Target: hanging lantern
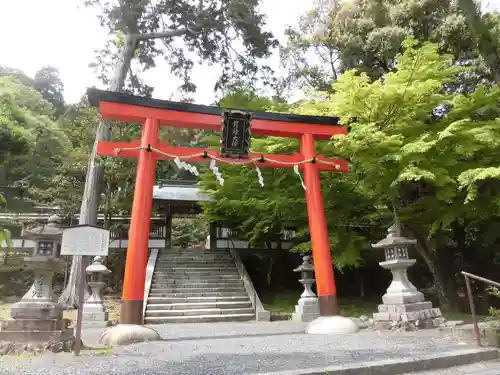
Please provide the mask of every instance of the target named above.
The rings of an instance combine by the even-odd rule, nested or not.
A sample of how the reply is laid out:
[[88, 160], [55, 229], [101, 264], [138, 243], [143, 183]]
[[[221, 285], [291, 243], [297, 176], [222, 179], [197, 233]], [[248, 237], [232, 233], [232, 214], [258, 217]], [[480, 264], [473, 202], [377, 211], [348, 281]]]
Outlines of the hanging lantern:
[[247, 112], [231, 110], [227, 110], [223, 112], [223, 119], [221, 135], [221, 148], [220, 152], [222, 157], [237, 158], [247, 158], [249, 153], [251, 132], [251, 114]]

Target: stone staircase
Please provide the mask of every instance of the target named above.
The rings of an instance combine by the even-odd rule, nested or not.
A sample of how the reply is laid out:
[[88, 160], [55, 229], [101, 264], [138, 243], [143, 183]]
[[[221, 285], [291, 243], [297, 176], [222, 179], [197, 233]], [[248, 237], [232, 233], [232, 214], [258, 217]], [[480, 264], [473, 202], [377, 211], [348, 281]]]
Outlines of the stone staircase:
[[153, 275], [146, 306], [145, 319], [145, 324], [235, 321], [247, 321], [255, 319], [255, 313], [250, 299], [244, 287], [243, 282], [229, 250], [187, 249], [162, 249], [159, 253]]

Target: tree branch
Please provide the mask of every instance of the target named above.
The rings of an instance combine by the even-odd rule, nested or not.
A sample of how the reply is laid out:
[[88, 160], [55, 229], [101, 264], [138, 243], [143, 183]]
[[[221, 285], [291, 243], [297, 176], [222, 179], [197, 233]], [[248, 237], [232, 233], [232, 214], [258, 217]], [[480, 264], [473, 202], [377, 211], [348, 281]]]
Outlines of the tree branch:
[[129, 36], [137, 41], [151, 40], [149, 39], [152, 39], [169, 38], [183, 35], [187, 33], [196, 33], [190, 28], [183, 28], [181, 29], [164, 32], [149, 33], [141, 34], [132, 34]]

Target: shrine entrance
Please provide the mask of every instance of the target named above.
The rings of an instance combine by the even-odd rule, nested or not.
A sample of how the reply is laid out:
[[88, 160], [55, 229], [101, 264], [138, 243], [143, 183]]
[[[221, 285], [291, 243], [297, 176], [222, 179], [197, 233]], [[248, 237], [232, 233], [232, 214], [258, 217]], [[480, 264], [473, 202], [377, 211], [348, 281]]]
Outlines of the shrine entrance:
[[[115, 156], [138, 159], [137, 172], [128, 242], [120, 320], [122, 324], [143, 324], [143, 307], [150, 223], [151, 216], [156, 163], [159, 159], [200, 163], [205, 162], [276, 168], [294, 168], [303, 172], [318, 296], [321, 316], [339, 315], [339, 309], [320, 182], [320, 171], [347, 172], [348, 166], [345, 160], [327, 158], [315, 153], [315, 140], [329, 140], [333, 135], [346, 134], [345, 128], [339, 126], [337, 117], [310, 116], [270, 113], [254, 113], [226, 110], [213, 106], [197, 105], [152, 99], [113, 92], [89, 89], [88, 96], [90, 104], [98, 107], [103, 120], [115, 120], [142, 124], [142, 139], [129, 142], [98, 142], [97, 154], [101, 156]], [[221, 133], [221, 150], [170, 146], [167, 142], [159, 142], [159, 126], [202, 129]], [[250, 134], [293, 138], [300, 139], [300, 152], [289, 155], [251, 153], [249, 149]]]

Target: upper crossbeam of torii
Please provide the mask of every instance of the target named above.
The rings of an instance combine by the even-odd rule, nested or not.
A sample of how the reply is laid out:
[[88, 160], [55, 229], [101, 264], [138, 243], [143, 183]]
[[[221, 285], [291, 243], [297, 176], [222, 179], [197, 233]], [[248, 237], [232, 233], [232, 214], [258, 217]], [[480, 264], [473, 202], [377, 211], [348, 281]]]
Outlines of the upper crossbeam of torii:
[[[335, 135], [347, 134], [337, 117], [316, 116], [270, 113], [248, 113], [248, 139], [250, 134], [293, 138], [300, 139], [300, 152], [289, 155], [247, 152], [243, 158], [225, 157], [220, 150], [170, 146], [167, 142], [159, 142], [159, 127], [164, 126], [201, 129], [220, 132], [227, 132], [223, 125], [229, 116], [221, 108], [153, 99], [94, 89], [88, 89], [88, 97], [91, 105], [98, 106], [102, 119], [139, 123], [143, 125], [141, 139], [128, 142], [98, 142], [97, 154], [101, 156], [115, 156], [138, 159], [137, 172], [129, 235], [120, 320], [121, 324], [143, 324], [143, 306], [148, 248], [149, 221], [143, 218], [151, 217], [153, 188], [155, 181], [156, 160], [161, 159], [199, 162], [216, 161], [220, 163], [277, 168], [300, 168], [303, 172], [317, 288], [321, 315], [326, 316], [339, 314], [333, 268], [321, 190], [319, 171], [348, 172], [348, 166], [346, 160], [326, 158], [315, 153], [315, 140], [326, 140]], [[240, 119], [247, 115], [239, 113]]]

